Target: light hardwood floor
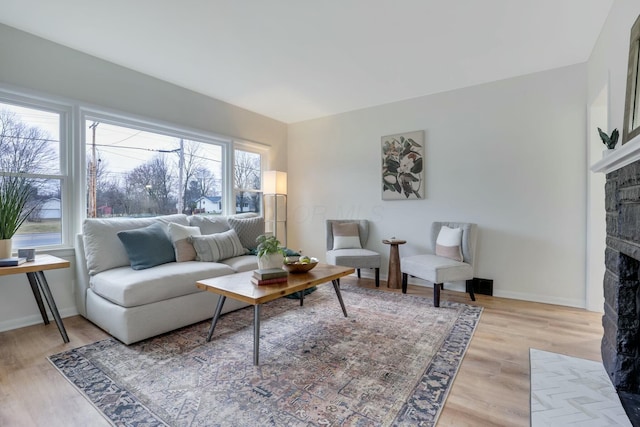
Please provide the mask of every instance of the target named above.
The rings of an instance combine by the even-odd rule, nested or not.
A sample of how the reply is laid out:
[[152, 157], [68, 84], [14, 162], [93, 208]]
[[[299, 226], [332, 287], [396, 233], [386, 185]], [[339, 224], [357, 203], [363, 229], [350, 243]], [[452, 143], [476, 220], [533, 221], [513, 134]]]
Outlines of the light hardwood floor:
[[[486, 307], [439, 419], [438, 426], [529, 426], [529, 347], [592, 360], [600, 361], [600, 342], [602, 335], [601, 314], [579, 309], [478, 295], [475, 304]], [[103, 339], [108, 335], [78, 315], [63, 319], [71, 342], [64, 344], [54, 322], [47, 326], [38, 325], [0, 333], [0, 426], [109, 426], [108, 422], [51, 366], [46, 356]], [[441, 299], [471, 304], [468, 295], [444, 290]], [[341, 281], [374, 288], [372, 280], [349, 277]], [[409, 294], [432, 295], [432, 288], [409, 286]], [[388, 291], [383, 281], [380, 290]]]

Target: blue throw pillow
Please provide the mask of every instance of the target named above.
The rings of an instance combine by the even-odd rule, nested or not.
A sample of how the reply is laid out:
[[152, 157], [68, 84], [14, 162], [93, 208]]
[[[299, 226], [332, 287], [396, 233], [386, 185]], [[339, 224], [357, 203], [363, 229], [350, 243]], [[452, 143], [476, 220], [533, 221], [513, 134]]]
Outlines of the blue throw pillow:
[[151, 225], [143, 228], [118, 232], [117, 234], [124, 246], [129, 258], [133, 270], [140, 270], [175, 261], [175, 252], [171, 241], [165, 229], [166, 225], [159, 223], [155, 223]]

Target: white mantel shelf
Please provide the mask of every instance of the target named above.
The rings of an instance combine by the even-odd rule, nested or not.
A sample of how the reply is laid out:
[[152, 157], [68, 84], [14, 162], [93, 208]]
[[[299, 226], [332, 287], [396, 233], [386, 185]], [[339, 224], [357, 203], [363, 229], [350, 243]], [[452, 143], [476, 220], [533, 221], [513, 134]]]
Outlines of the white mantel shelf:
[[640, 160], [640, 134], [634, 138], [607, 155], [602, 159], [595, 163], [590, 168], [592, 172], [599, 172], [607, 174], [621, 168], [638, 160]]

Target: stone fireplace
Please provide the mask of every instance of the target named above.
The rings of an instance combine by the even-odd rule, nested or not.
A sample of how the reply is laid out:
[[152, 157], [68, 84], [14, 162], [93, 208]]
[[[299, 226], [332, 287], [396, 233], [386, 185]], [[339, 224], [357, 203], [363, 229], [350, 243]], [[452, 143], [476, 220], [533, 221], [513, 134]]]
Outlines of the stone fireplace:
[[605, 299], [603, 320], [604, 334], [602, 341], [601, 350], [604, 367], [617, 391], [630, 418], [635, 425], [640, 422], [640, 160], [636, 160], [606, 174], [606, 240], [604, 290]]

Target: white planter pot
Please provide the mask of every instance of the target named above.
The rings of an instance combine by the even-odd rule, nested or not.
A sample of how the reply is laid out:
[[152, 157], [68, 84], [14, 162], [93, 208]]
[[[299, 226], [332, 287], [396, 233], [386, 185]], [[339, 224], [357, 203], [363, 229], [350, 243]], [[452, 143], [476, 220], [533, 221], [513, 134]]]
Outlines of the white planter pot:
[[282, 268], [284, 260], [284, 256], [280, 253], [274, 253], [270, 254], [266, 254], [261, 257], [258, 257], [258, 265], [260, 269]]
[[0, 239], [0, 258], [7, 258], [11, 257], [12, 253], [12, 239]]
[[616, 150], [614, 149], [604, 149], [603, 152], [602, 157], [604, 158], [611, 154]]

